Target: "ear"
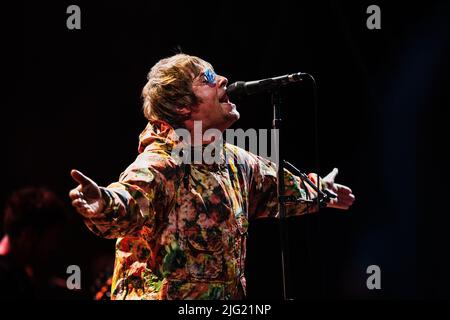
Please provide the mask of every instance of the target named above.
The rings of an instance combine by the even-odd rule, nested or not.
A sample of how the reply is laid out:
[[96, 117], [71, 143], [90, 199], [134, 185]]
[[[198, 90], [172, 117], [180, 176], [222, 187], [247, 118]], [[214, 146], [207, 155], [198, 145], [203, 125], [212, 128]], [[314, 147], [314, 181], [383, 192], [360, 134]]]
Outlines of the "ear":
[[190, 108], [186, 107], [181, 107], [177, 109], [177, 112], [181, 115], [185, 117], [189, 117], [192, 111]]

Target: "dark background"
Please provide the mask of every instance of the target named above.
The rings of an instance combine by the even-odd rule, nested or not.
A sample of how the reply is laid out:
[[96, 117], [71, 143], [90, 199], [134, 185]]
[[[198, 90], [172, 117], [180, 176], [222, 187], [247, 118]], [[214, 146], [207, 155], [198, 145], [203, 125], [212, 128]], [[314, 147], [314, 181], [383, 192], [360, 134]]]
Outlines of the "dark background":
[[[449, 100], [449, 3], [436, 1], [413, 2], [365, 1], [306, 1], [245, 4], [241, 1], [205, 2], [141, 1], [116, 2], [61, 1], [57, 3], [41, 2], [21, 3], [12, 11], [3, 11], [4, 18], [13, 17], [6, 32], [8, 73], [3, 74], [9, 84], [2, 103], [3, 171], [0, 198], [1, 207], [12, 191], [28, 185], [43, 185], [52, 189], [69, 204], [68, 191], [75, 186], [69, 175], [70, 169], [77, 168], [103, 185], [113, 182], [137, 155], [138, 136], [147, 123], [141, 112], [140, 93], [149, 70], [157, 61], [178, 51], [199, 56], [212, 63], [217, 72], [231, 81], [260, 79], [299, 71], [311, 73], [317, 79], [319, 98], [318, 135], [319, 155], [315, 156], [315, 126], [311, 82], [283, 89], [284, 138], [286, 158], [306, 172], [318, 172], [323, 176], [337, 166], [340, 171], [336, 181], [351, 187], [357, 199], [350, 211], [326, 210], [319, 214], [290, 219], [291, 285], [293, 298], [362, 298], [366, 299], [449, 298], [449, 178], [447, 164]], [[281, 269], [276, 220], [251, 222], [248, 246], [247, 270], [249, 297], [281, 299]], [[71, 242], [66, 252], [67, 260], [85, 270], [87, 289], [98, 272], [92, 261], [100, 256], [107, 261], [114, 254], [114, 242], [97, 238], [88, 232], [76, 213], [72, 212]], [[271, 128], [272, 111], [269, 96], [263, 94], [238, 102], [241, 118], [233, 128]], [[366, 28], [367, 6], [377, 4], [381, 9], [381, 31]], [[66, 9], [72, 3], [81, 7], [81, 30], [68, 30]], [[381, 290], [368, 290], [366, 269], [370, 264], [381, 267]]]

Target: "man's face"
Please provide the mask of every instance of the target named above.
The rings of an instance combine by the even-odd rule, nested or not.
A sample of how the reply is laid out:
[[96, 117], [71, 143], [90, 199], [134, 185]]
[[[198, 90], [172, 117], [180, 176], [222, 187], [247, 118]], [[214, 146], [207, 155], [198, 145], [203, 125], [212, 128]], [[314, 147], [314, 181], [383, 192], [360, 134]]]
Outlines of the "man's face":
[[191, 121], [202, 121], [202, 126], [203, 130], [214, 128], [223, 132], [226, 129], [239, 119], [240, 115], [236, 108], [235, 104], [231, 103], [226, 93], [226, 86], [228, 81], [225, 77], [217, 75], [210, 69], [205, 68], [202, 73], [193, 80], [193, 92], [200, 99], [201, 103], [198, 105], [193, 107], [191, 113]]

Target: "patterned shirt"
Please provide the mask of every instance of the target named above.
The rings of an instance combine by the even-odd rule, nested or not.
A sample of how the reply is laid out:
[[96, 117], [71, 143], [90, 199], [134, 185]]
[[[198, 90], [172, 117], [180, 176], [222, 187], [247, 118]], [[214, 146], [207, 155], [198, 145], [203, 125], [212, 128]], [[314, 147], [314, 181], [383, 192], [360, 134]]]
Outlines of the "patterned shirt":
[[[256, 218], [277, 217], [278, 208], [275, 164], [263, 158], [227, 143], [219, 150], [223, 164], [185, 164], [171, 153], [178, 140], [175, 130], [164, 121], [151, 121], [140, 135], [139, 156], [120, 176], [119, 181], [100, 189], [107, 205], [102, 213], [83, 217], [90, 230], [101, 237], [117, 239], [114, 272], [111, 291], [111, 299], [146, 299], [155, 300], [178, 299], [240, 299], [244, 297], [246, 288], [244, 270], [248, 221]], [[286, 195], [315, 198], [315, 192], [304, 184], [300, 178], [285, 170]], [[304, 204], [287, 205], [285, 216], [296, 215], [314, 211], [316, 207], [309, 207]], [[314, 175], [309, 178], [314, 181]]]

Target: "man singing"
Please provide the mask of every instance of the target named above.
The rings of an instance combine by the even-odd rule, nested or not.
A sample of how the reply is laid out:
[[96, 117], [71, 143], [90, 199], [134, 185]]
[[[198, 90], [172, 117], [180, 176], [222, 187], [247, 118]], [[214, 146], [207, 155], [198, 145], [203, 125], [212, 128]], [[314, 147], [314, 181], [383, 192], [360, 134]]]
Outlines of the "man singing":
[[[208, 129], [224, 131], [239, 119], [239, 113], [226, 95], [227, 78], [214, 74], [213, 66], [198, 57], [183, 54], [178, 54], [160, 61], [149, 71], [147, 83], [142, 91], [144, 113], [149, 123], [141, 134], [137, 158], [120, 176], [119, 181], [103, 188], [75, 169], [70, 174], [79, 185], [69, 192], [73, 205], [82, 216], [88, 228], [101, 237], [117, 239], [115, 264], [111, 294], [111, 299], [145, 299], [156, 300], [179, 299], [241, 299], [245, 297], [245, 264], [248, 221], [253, 219], [278, 216], [276, 167], [274, 163], [231, 144], [221, 143], [217, 149], [217, 140], [203, 134]], [[337, 195], [326, 206], [347, 210], [356, 199], [349, 188], [333, 182], [337, 173], [337, 168], [321, 180], [320, 187]], [[299, 178], [285, 170], [286, 195], [314, 199], [317, 193]], [[183, 144], [183, 149], [201, 153], [215, 142], [214, 161], [186, 161], [186, 157], [175, 151]], [[286, 216], [314, 212], [318, 207], [300, 203], [287, 205]], [[180, 139], [179, 129], [189, 132], [191, 139]], [[194, 129], [201, 122], [201, 138]], [[310, 179], [316, 182], [316, 175], [309, 175]]]

